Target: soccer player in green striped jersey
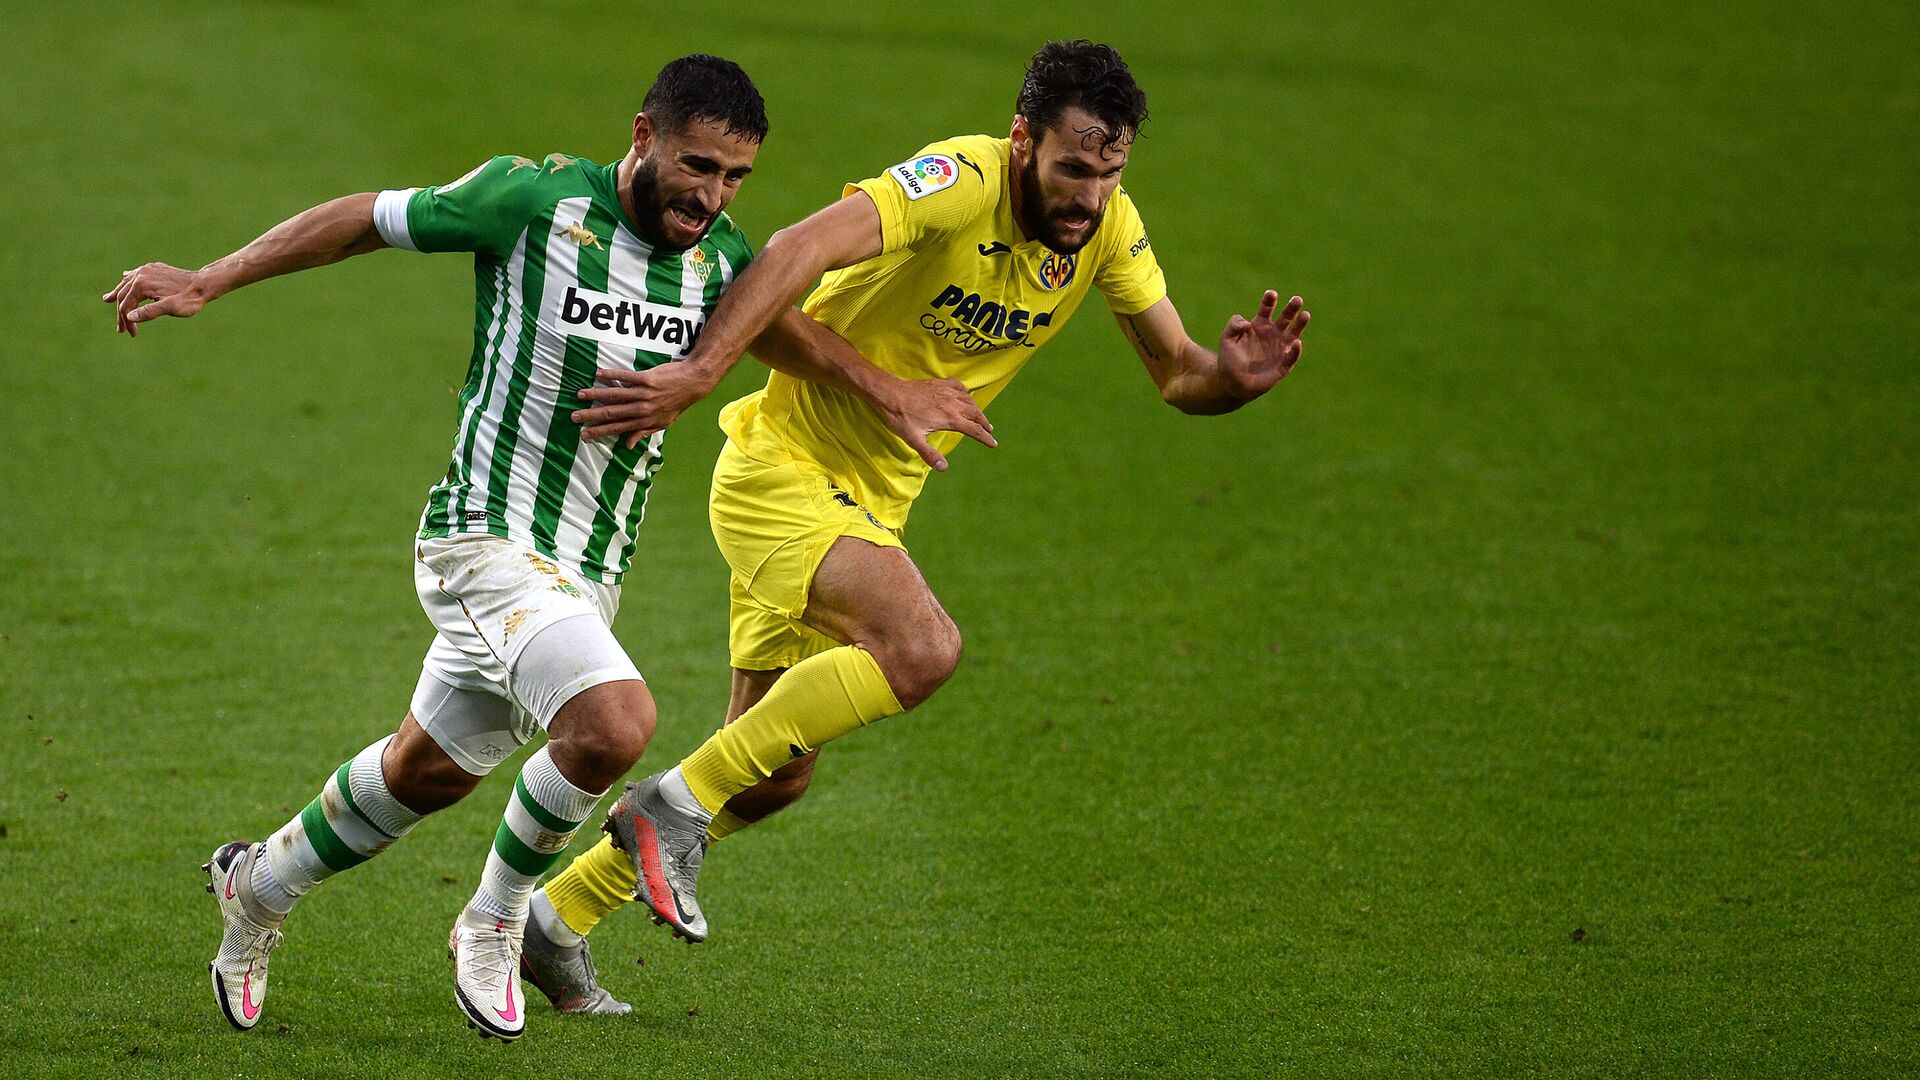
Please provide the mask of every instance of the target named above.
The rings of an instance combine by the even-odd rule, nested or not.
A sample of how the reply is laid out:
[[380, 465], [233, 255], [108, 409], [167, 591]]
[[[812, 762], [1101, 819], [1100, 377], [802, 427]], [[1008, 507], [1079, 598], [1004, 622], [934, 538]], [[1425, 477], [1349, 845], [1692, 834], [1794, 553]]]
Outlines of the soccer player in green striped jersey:
[[[250, 1030], [262, 1015], [269, 955], [296, 900], [326, 878], [382, 852], [429, 813], [456, 802], [539, 728], [549, 739], [521, 768], [477, 888], [450, 933], [457, 1004], [483, 1035], [518, 1038], [526, 1020], [519, 983], [522, 943], [533, 888], [607, 791], [641, 756], [655, 725], [655, 705], [640, 674], [610, 631], [663, 441], [658, 434], [636, 444], [585, 441], [572, 417], [587, 386], [685, 357], [724, 291], [753, 257], [748, 241], [724, 211], [751, 168], [768, 126], [761, 96], [737, 64], [699, 54], [668, 63], [646, 96], [625, 158], [609, 166], [562, 154], [496, 157], [447, 185], [342, 197], [292, 218], [234, 254], [193, 272], [155, 262], [129, 272], [105, 298], [128, 334], [160, 315], [189, 316], [234, 287], [383, 248], [473, 253], [476, 285], [474, 342], [446, 476], [431, 489], [414, 544], [416, 590], [437, 632], [401, 727], [339, 766], [312, 801], [265, 842], [223, 844], [204, 868], [226, 929], [210, 973], [216, 1000], [233, 1026]], [[904, 382], [869, 365], [842, 339], [793, 309], [754, 345], [769, 365], [871, 398], [905, 439], [938, 465], [928, 433], [957, 429], [991, 442], [983, 417], [957, 382]], [[579, 1011], [625, 1011], [601, 990], [590, 1000], [556, 1002]]]

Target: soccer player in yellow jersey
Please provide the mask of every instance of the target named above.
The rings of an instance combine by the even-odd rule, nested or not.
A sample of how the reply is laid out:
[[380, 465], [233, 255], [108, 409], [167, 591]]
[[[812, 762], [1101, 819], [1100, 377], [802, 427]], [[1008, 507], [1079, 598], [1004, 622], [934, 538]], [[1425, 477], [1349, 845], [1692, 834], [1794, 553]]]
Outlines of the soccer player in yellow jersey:
[[[1266, 291], [1252, 320], [1234, 315], [1211, 350], [1190, 339], [1170, 299], [1137, 208], [1119, 183], [1146, 112], [1144, 95], [1113, 48], [1084, 41], [1061, 41], [1040, 48], [1028, 69], [1008, 138], [967, 136], [938, 141], [876, 177], [847, 186], [842, 199], [776, 235], [725, 296], [688, 359], [642, 372], [601, 372], [620, 384], [582, 393], [596, 404], [576, 415], [588, 438], [639, 438], [663, 427], [714, 387], [756, 335], [825, 273], [803, 309], [850, 341], [874, 364], [903, 378], [957, 378], [985, 408], [1097, 288], [1168, 404], [1190, 413], [1226, 413], [1262, 395], [1294, 368], [1308, 316], [1295, 296], [1278, 313], [1278, 294]], [[914, 498], [962, 435], [946, 431], [915, 448], [892, 433], [865, 399], [774, 372], [763, 390], [727, 405], [720, 418], [729, 439], [716, 468], [710, 503], [712, 530], [732, 570], [730, 644], [734, 672], [728, 723], [673, 769], [629, 786], [608, 819], [609, 840], [579, 858], [535, 900], [548, 958], [583, 954], [583, 935], [620, 902], [641, 898], [680, 935], [696, 942], [708, 933], [694, 891], [706, 845], [793, 803], [805, 790], [821, 746], [865, 724], [906, 711], [928, 698], [956, 669], [962, 640], [900, 539]], [[554, 969], [529, 973], [564, 1006]]]

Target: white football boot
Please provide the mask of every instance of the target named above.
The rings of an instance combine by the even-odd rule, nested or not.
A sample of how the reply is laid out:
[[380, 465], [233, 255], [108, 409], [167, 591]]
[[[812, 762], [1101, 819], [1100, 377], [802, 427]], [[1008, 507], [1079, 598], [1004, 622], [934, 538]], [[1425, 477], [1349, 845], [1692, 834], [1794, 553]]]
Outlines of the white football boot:
[[245, 1032], [258, 1024], [266, 994], [270, 951], [283, 940], [280, 928], [286, 917], [262, 906], [254, 896], [250, 882], [255, 858], [265, 858], [265, 843], [232, 842], [220, 847], [201, 869], [210, 876], [206, 888], [218, 902], [224, 926], [222, 942], [210, 968], [213, 990], [224, 1015], [232, 1026]]
[[496, 1037], [506, 1041], [516, 1040], [525, 1030], [525, 1001], [518, 979], [526, 919], [504, 920], [467, 908], [462, 911], [450, 933], [448, 948], [455, 965], [456, 1003], [482, 1037]]

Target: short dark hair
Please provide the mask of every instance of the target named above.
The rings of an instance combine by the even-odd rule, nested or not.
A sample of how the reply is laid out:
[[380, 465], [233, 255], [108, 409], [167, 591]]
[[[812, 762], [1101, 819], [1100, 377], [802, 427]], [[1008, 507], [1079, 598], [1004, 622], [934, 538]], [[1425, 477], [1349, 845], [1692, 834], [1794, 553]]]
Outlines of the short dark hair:
[[1054, 127], [1067, 106], [1079, 106], [1099, 120], [1105, 131], [1098, 137], [1103, 150], [1136, 135], [1149, 116], [1145, 97], [1119, 53], [1110, 46], [1085, 40], [1048, 41], [1032, 57], [1016, 103], [1016, 112], [1026, 118], [1037, 141], [1042, 131]]
[[665, 64], [643, 100], [642, 109], [660, 131], [679, 132], [696, 119], [723, 123], [727, 134], [743, 134], [757, 142], [764, 141], [769, 129], [764, 101], [750, 78], [737, 63], [709, 54], [691, 54]]

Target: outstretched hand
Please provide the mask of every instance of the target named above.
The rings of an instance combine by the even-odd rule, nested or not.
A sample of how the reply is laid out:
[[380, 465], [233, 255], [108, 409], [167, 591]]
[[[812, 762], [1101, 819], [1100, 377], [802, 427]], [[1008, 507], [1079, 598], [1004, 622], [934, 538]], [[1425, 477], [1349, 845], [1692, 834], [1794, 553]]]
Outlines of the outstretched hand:
[[596, 385], [578, 392], [581, 399], [596, 403], [597, 407], [575, 411], [571, 419], [586, 426], [581, 438], [592, 440], [626, 433], [626, 446], [632, 447], [674, 422], [684, 411], [712, 391], [717, 383], [700, 368], [683, 362], [669, 362], [644, 370], [599, 369], [595, 374], [600, 381], [616, 383], [611, 386]]
[[153, 262], [125, 272], [118, 286], [101, 296], [103, 301], [116, 306], [116, 330], [137, 337], [137, 324], [162, 316], [191, 317], [204, 307], [208, 299], [197, 287], [198, 273], [168, 264]]
[[1249, 399], [1263, 394], [1290, 372], [1299, 359], [1303, 348], [1300, 338], [1310, 319], [1300, 296], [1293, 296], [1276, 316], [1279, 299], [1277, 291], [1268, 290], [1263, 295], [1255, 318], [1250, 321], [1237, 314], [1231, 317], [1221, 337], [1218, 355], [1222, 374], [1232, 381], [1238, 391]]
[[997, 446], [990, 423], [963, 383], [955, 379], [899, 380], [884, 401], [876, 398], [875, 405], [888, 427], [912, 448], [936, 471], [945, 471], [948, 461], [932, 445], [927, 436], [937, 431], [955, 431], [991, 448]]

